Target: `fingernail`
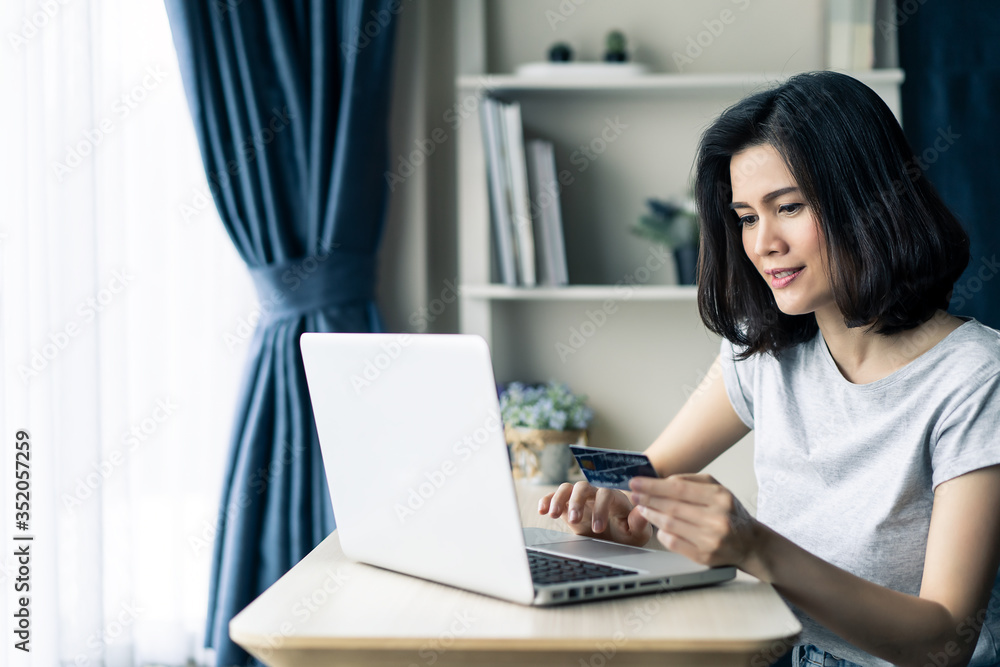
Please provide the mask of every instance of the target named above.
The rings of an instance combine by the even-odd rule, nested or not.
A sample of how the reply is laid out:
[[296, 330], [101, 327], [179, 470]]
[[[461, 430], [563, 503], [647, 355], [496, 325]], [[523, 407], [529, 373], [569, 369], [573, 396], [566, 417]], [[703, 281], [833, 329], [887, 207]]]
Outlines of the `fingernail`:
[[635, 493], [634, 493], [632, 494], [631, 495], [631, 500], [635, 506], [640, 504], [639, 499], [640, 498], [639, 494]]
[[641, 514], [644, 516], [647, 514], [647, 507], [642, 505], [639, 505], [638, 507]]
[[580, 517], [579, 511], [575, 509], [571, 509], [569, 512], [569, 522], [572, 523], [579, 521]]
[[593, 523], [593, 531], [596, 533], [602, 532], [604, 528], [603, 521], [595, 519]]
[[544, 511], [542, 509], [544, 504], [544, 500], [540, 500], [538, 504], [538, 511], [540, 512]]

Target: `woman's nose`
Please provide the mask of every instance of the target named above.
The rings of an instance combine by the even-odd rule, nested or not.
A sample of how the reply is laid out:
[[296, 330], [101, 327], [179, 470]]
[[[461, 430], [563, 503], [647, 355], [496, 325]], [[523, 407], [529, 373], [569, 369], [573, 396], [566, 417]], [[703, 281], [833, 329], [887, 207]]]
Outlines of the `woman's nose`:
[[787, 245], [783, 240], [780, 233], [780, 225], [772, 219], [761, 216], [758, 221], [757, 228], [757, 234], [755, 239], [754, 250], [758, 256], [763, 257], [776, 253], [781, 254], [787, 251]]

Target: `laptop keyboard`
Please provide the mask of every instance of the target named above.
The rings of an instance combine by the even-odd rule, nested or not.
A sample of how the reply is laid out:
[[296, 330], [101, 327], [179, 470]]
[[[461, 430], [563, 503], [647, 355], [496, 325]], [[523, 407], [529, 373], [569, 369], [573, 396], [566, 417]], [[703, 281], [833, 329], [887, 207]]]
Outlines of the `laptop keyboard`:
[[638, 574], [638, 571], [590, 562], [562, 556], [558, 556], [533, 550], [527, 548], [532, 579], [535, 584], [545, 584], [564, 583]]

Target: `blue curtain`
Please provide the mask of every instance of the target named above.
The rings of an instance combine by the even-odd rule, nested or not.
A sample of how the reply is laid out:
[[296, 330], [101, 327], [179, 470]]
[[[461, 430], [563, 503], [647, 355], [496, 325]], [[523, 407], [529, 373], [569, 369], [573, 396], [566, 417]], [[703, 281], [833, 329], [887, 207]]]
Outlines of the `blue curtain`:
[[1000, 102], [1000, 4], [993, 0], [966, 0], [961, 2], [898, 0], [895, 21], [878, 29], [898, 29], [900, 64], [907, 76], [902, 87], [902, 107], [905, 132], [930, 180], [967, 229], [971, 240], [971, 264], [955, 286], [950, 311], [956, 314], [972, 316], [992, 327], [1000, 329], [1000, 226], [994, 221], [1000, 139], [997, 114]]
[[253, 661], [228, 638], [228, 621], [335, 529], [298, 343], [303, 331], [352, 332], [381, 331], [381, 323], [373, 300], [377, 253], [386, 207], [387, 126], [397, 0], [165, 0], [175, 44], [205, 168], [219, 214], [235, 246], [248, 266], [260, 296], [262, 317], [253, 336], [233, 432], [215, 540], [206, 644], [216, 649], [219, 667]]

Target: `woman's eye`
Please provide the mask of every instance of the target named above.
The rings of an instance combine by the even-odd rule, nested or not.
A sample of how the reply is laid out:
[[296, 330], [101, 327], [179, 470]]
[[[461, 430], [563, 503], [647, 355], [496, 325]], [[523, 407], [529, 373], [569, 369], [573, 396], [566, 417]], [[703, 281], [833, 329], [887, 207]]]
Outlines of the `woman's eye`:
[[757, 222], [758, 216], [751, 214], [740, 216], [738, 219], [739, 225], [742, 227], [747, 227], [751, 226]]
[[784, 204], [779, 207], [779, 211], [786, 214], [792, 215], [796, 213], [804, 206], [800, 203], [792, 203], [790, 204]]

